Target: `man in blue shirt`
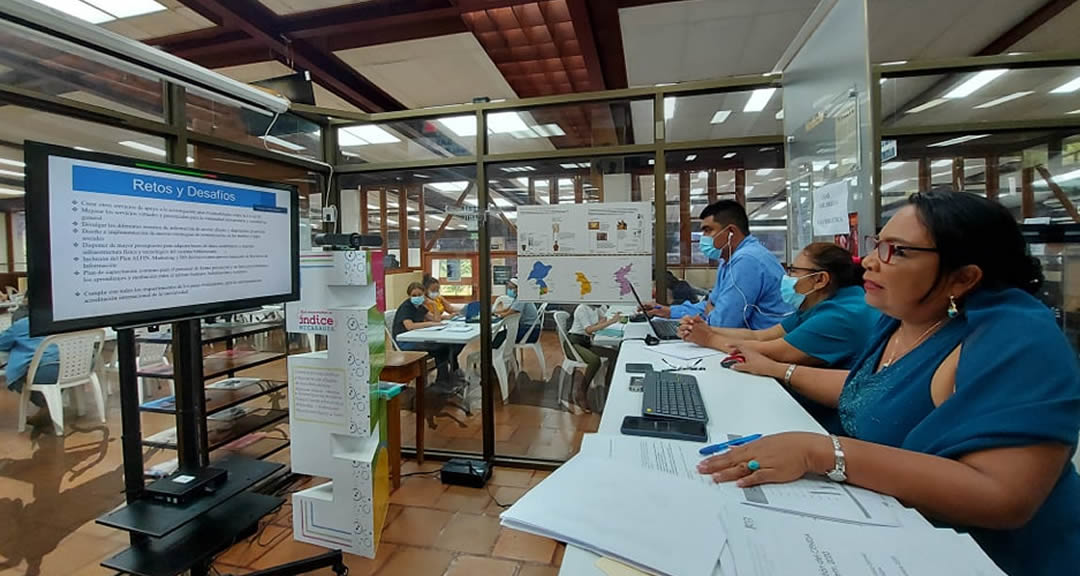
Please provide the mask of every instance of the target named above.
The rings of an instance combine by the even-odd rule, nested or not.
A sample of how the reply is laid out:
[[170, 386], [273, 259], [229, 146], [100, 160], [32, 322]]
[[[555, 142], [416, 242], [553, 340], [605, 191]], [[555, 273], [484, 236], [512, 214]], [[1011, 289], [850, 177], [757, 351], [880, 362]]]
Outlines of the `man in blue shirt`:
[[[8, 329], [0, 333], [0, 351], [8, 352], [9, 356], [5, 372], [9, 389], [17, 393], [21, 393], [33, 356], [44, 337], [31, 338], [29, 332], [28, 303], [24, 302], [22, 306], [13, 313], [14, 322]], [[43, 353], [34, 380], [34, 384], [53, 384], [58, 380], [59, 355], [57, 347], [53, 345]], [[31, 426], [46, 425], [52, 421], [43, 397], [38, 391], [31, 394], [31, 402], [39, 408], [38, 412], [27, 420]]]
[[702, 212], [700, 248], [707, 258], [720, 261], [714, 287], [706, 299], [698, 303], [686, 302], [669, 307], [654, 305], [647, 313], [656, 316], [677, 319], [687, 316], [701, 316], [713, 327], [764, 329], [779, 323], [794, 311], [780, 298], [780, 278], [786, 273], [779, 262], [749, 231], [749, 222], [745, 209], [733, 200], [720, 200], [706, 207]]

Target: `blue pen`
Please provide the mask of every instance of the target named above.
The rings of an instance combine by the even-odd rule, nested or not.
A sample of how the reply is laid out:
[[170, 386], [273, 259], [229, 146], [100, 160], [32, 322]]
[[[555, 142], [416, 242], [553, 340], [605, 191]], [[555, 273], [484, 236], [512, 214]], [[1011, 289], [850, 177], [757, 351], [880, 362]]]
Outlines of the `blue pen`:
[[699, 450], [700, 455], [711, 455], [726, 449], [747, 444], [762, 437], [762, 434], [753, 434], [724, 442], [704, 447]]

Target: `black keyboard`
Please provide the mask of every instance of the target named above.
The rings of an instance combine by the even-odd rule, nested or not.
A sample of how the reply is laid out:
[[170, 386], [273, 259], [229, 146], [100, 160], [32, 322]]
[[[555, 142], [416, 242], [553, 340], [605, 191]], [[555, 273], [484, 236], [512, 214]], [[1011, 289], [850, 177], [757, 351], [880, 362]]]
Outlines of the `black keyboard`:
[[694, 376], [669, 372], [651, 372], [644, 375], [642, 415], [646, 417], [674, 419], [709, 422], [701, 396], [697, 381]]
[[653, 318], [651, 324], [656, 333], [657, 337], [662, 340], [678, 340], [679, 338], [677, 331], [680, 322]]

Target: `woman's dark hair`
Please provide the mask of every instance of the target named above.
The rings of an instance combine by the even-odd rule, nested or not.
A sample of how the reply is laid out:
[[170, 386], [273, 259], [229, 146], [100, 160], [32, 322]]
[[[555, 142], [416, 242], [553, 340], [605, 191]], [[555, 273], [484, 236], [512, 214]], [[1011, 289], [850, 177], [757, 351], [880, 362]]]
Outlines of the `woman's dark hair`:
[[993, 290], [1017, 288], [1030, 293], [1037, 293], [1044, 279], [1040, 262], [1029, 254], [1027, 244], [1013, 215], [1001, 204], [975, 195], [944, 188], [925, 193], [916, 193], [909, 197], [909, 203], [915, 207], [919, 219], [928, 230], [938, 251], [940, 264], [934, 287], [945, 274], [968, 265], [978, 266], [982, 272], [981, 286]]
[[429, 274], [424, 274], [422, 281], [422, 287], [426, 292], [428, 288], [434, 284], [439, 283], [438, 279], [435, 278]]
[[413, 282], [408, 285], [407, 290], [407, 295], [412, 293], [411, 292], [416, 289], [420, 289], [421, 291], [425, 291], [425, 286], [418, 282]]
[[803, 251], [816, 267], [829, 273], [831, 280], [828, 288], [830, 292], [846, 287], [862, 285], [864, 268], [860, 264], [856, 264], [851, 253], [847, 250], [835, 244], [826, 242], [815, 242], [806, 246]]

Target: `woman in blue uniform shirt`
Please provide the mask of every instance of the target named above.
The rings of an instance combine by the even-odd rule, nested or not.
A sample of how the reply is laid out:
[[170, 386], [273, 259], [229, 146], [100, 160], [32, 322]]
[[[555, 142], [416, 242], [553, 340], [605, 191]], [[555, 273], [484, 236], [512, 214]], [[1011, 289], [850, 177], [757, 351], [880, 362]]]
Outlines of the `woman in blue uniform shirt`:
[[849, 371], [786, 365], [749, 350], [739, 370], [786, 379], [793, 389], [838, 407], [845, 435], [837, 437], [808, 433], [783, 433], [769, 436], [700, 463], [699, 470], [719, 481], [737, 480], [740, 486], [792, 481], [808, 473], [823, 474], [893, 496], [938, 522], [969, 531], [993, 560], [1010, 576], [1074, 575], [1080, 563], [1080, 476], [1070, 461], [1075, 450], [1080, 419], [1080, 377], [1076, 357], [1048, 309], [1032, 296], [1043, 282], [1039, 263], [1027, 254], [1026, 245], [1009, 211], [995, 202], [969, 194], [945, 191], [917, 194], [885, 226], [863, 262], [868, 303], [884, 313], [866, 347]]
[[863, 268], [854, 262], [851, 253], [835, 244], [820, 242], [808, 245], [801, 251], [780, 281], [780, 297], [797, 312], [777, 320], [784, 320], [768, 329], [754, 330], [709, 327], [700, 317], [684, 317], [678, 331], [685, 340], [720, 350], [727, 350], [732, 346], [755, 350], [776, 361], [804, 365], [849, 368], [864, 346], [880, 316], [879, 312], [866, 304], [862, 278]]

